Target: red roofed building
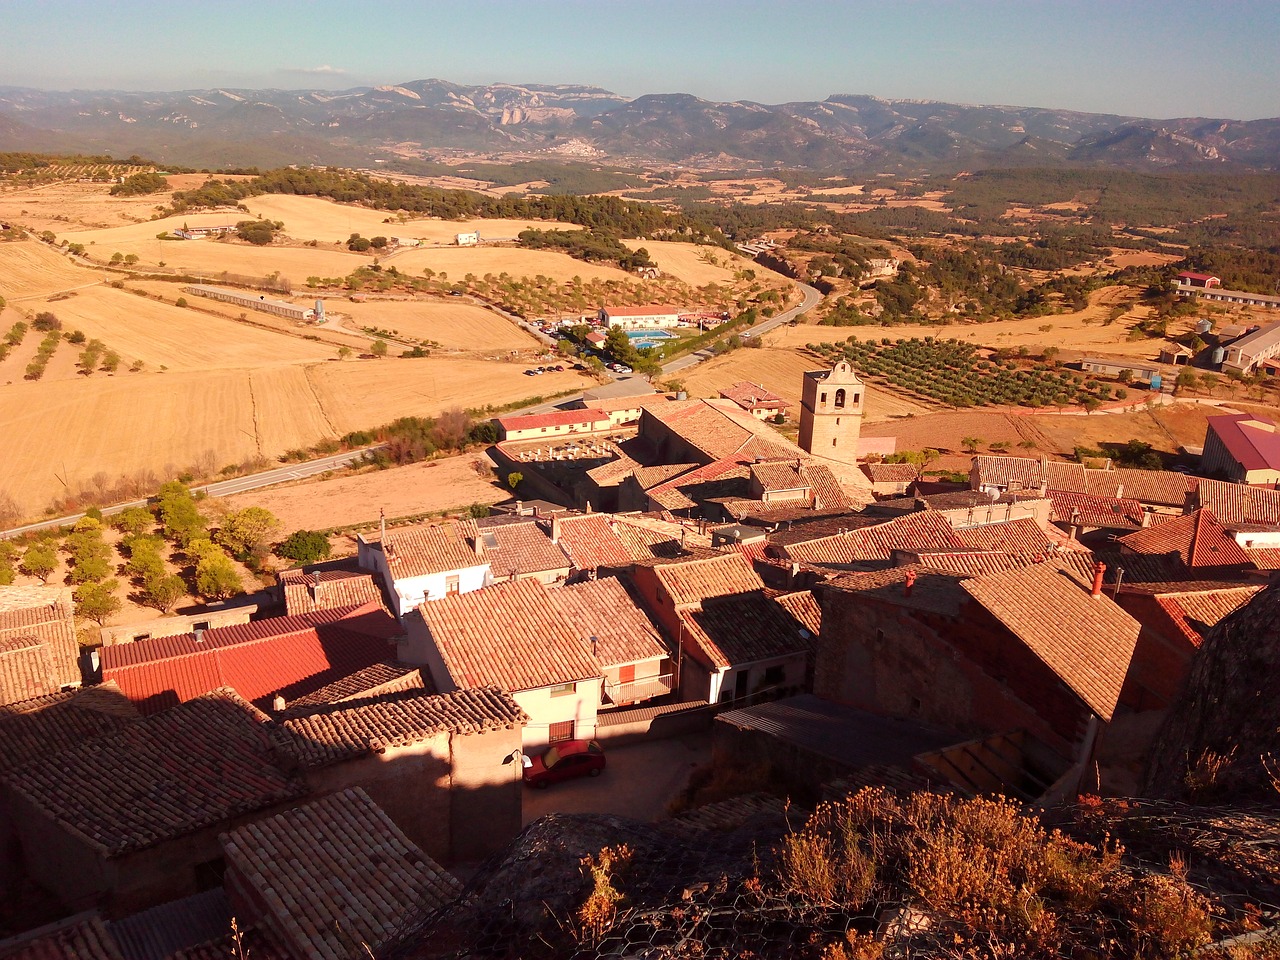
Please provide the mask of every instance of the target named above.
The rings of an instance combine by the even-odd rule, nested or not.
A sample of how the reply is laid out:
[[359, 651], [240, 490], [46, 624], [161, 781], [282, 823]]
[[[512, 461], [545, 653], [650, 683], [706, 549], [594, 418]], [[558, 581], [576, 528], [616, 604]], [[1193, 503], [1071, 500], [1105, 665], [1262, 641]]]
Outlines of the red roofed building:
[[656, 329], [674, 327], [678, 325], [682, 312], [674, 306], [649, 306], [633, 308], [613, 307], [600, 308], [599, 319], [607, 328], [620, 328], [625, 330]]
[[0, 586], [0, 706], [59, 692], [64, 689], [80, 686], [82, 680], [79, 665], [79, 645], [76, 639], [71, 591], [65, 588]]
[[142, 714], [151, 715], [228, 685], [264, 709], [270, 708], [277, 696], [292, 701], [365, 667], [396, 658], [396, 639], [404, 633], [395, 620], [377, 603], [209, 629], [196, 633], [102, 647], [103, 680], [113, 681]]
[[590, 409], [575, 409], [517, 416], [499, 417], [494, 419], [501, 442], [546, 439], [553, 439], [564, 436], [606, 433], [613, 429], [613, 421], [607, 412]]
[[1203, 472], [1207, 474], [1220, 474], [1223, 479], [1241, 484], [1275, 486], [1280, 483], [1280, 434], [1274, 421], [1264, 417], [1247, 414], [1208, 417], [1201, 464]]
[[1215, 276], [1201, 273], [1187, 271], [1178, 272], [1176, 280], [1178, 284], [1202, 288], [1208, 288], [1221, 286], [1221, 279]]
[[738, 381], [729, 387], [720, 391], [720, 396], [733, 402], [758, 419], [770, 419], [780, 414], [784, 414], [790, 405], [783, 398], [768, 390], [761, 384], [752, 383], [748, 381]]
[[1146, 555], [1176, 555], [1185, 567], [1191, 570], [1231, 568], [1252, 569], [1252, 562], [1244, 550], [1231, 536], [1210, 510], [1202, 507], [1192, 513], [1122, 537], [1117, 540], [1123, 553]]

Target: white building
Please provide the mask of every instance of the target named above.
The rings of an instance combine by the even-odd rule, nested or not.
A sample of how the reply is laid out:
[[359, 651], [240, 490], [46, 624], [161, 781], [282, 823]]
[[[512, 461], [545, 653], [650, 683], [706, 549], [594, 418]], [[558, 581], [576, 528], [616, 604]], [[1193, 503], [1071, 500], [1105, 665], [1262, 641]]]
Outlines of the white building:
[[457, 246], [476, 246], [480, 241], [480, 235], [479, 231], [465, 233], [458, 233], [455, 238]]
[[675, 307], [659, 306], [636, 308], [604, 307], [599, 310], [598, 318], [608, 328], [619, 328], [625, 330], [654, 329], [668, 328], [677, 326], [682, 315]]
[[458, 522], [388, 531], [383, 538], [366, 539], [363, 535], [357, 537], [359, 566], [380, 576], [392, 603], [392, 612], [401, 618], [421, 603], [481, 589], [490, 579], [490, 561], [469, 545]]

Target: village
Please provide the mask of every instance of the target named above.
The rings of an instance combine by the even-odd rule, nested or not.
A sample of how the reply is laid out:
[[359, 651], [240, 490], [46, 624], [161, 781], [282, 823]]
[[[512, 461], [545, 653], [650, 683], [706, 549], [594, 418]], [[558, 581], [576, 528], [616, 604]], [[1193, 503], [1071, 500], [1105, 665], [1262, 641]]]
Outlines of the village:
[[358, 536], [355, 556], [284, 571], [269, 601], [103, 629], [103, 645], [88, 656], [79, 648], [69, 589], [55, 586], [0, 586], [0, 834], [8, 914], [55, 924], [18, 938], [114, 958], [211, 957], [248, 947], [250, 957], [356, 957], [389, 941], [409, 918], [451, 908], [470, 879], [544, 813], [618, 814], [675, 825], [699, 845], [762, 817], [863, 787], [1005, 797], [1037, 809], [1098, 797], [1152, 796], [1201, 762], [1173, 722], [1224, 647], [1207, 641], [1271, 598], [1270, 577], [1280, 564], [1280, 447], [1275, 423], [1251, 413], [1210, 416], [1198, 474], [1001, 455], [974, 455], [966, 483], [927, 477], [886, 438], [861, 435], [871, 388], [847, 360], [803, 373], [799, 409], [759, 383], [727, 383], [712, 400], [654, 391], [578, 401], [565, 410], [496, 416], [490, 458], [519, 495], [471, 518], [382, 527]]

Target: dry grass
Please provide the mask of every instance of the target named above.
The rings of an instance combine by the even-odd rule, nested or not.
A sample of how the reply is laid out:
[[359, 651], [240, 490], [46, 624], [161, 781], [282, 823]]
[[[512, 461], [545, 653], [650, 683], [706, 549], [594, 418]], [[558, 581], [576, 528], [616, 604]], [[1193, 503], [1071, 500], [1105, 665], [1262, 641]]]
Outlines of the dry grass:
[[701, 286], [712, 283], [721, 284], [732, 284], [735, 271], [746, 269], [754, 270], [757, 276], [766, 275], [773, 277], [779, 276], [747, 259], [717, 247], [665, 241], [631, 240], [624, 243], [633, 250], [643, 247], [664, 274], [673, 276], [693, 286]]
[[492, 311], [469, 303], [420, 301], [390, 302], [386, 301], [358, 303], [335, 301], [325, 309], [330, 315], [340, 313], [350, 318], [344, 325], [355, 328], [368, 327], [396, 331], [403, 336], [418, 340], [431, 340], [446, 348], [487, 351], [527, 350], [538, 347], [537, 341], [510, 321]]
[[0, 244], [0, 296], [15, 304], [34, 297], [48, 296], [62, 291], [81, 288], [111, 279], [112, 275], [106, 272], [82, 268], [43, 243], [33, 240]]
[[576, 260], [565, 254], [543, 250], [526, 250], [515, 247], [495, 247], [482, 246], [469, 248], [447, 247], [406, 250], [385, 261], [404, 273], [419, 275], [426, 267], [438, 273], [445, 272], [450, 280], [461, 281], [468, 273], [480, 278], [489, 273], [496, 275], [505, 273], [517, 278], [543, 276], [559, 282], [567, 281], [576, 276], [584, 279], [619, 280], [632, 281], [634, 277], [619, 268]]

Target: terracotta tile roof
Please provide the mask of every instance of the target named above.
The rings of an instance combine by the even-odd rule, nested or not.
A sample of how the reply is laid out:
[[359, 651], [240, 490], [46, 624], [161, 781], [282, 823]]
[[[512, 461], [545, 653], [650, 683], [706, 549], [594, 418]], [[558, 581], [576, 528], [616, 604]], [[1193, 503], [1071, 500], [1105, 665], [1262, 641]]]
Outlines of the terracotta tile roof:
[[865, 511], [858, 513], [847, 512], [830, 515], [811, 513], [807, 518], [795, 517], [791, 523], [785, 523], [768, 535], [770, 544], [780, 552], [783, 546], [817, 540], [847, 532], [877, 525], [885, 522], [885, 518]]
[[355, 787], [236, 829], [221, 836], [227, 867], [227, 880], [233, 902], [241, 903], [299, 957], [320, 960], [354, 960], [375, 954], [414, 913], [433, 911], [458, 897], [461, 883], [418, 849], [361, 788]]
[[1046, 490], [1067, 493], [1088, 493], [1087, 471], [1083, 464], [1060, 461], [1046, 461], [1045, 467]]
[[1116, 468], [1108, 470], [1086, 470], [1087, 493], [1097, 496], [1133, 499], [1145, 504], [1183, 508], [1186, 504], [1191, 483], [1185, 475], [1169, 471], [1155, 471], [1126, 468]]
[[894, 553], [893, 562], [899, 566], [916, 566], [935, 571], [969, 575], [980, 575], [999, 572], [1024, 566], [1034, 562], [1044, 562], [1047, 554], [1039, 553], [1030, 555], [990, 550], [901, 550]]
[[393, 579], [398, 580], [484, 566], [488, 561], [477, 556], [466, 543], [461, 525], [454, 520], [446, 523], [388, 531], [382, 546]]
[[[163, 904], [110, 922], [109, 931], [118, 943], [125, 960], [169, 960], [176, 952], [229, 936], [231, 932], [232, 909], [224, 889], [220, 887]], [[257, 959], [257, 955], [246, 952], [245, 956]], [[234, 955], [229, 952], [224, 956], [229, 960]]]
[[1251, 563], [1260, 570], [1265, 570], [1269, 571], [1280, 570], [1280, 548], [1254, 548], [1244, 547], [1245, 552]]
[[774, 410], [784, 409], [790, 405], [787, 401], [758, 384], [747, 381], [738, 381], [729, 387], [719, 391], [721, 397], [733, 401], [745, 410], [766, 409]]
[[1210, 629], [1222, 619], [1250, 601], [1264, 587], [1260, 585], [1229, 588], [1217, 590], [1165, 594], [1155, 597], [1156, 601], [1177, 627], [1191, 643], [1198, 647]]
[[615, 519], [614, 531], [634, 562], [676, 557], [685, 552], [709, 548], [709, 537], [698, 533], [697, 530], [670, 520], [659, 520], [643, 515], [617, 515]]
[[[937, 613], [952, 617], [958, 616], [966, 595], [960, 590], [959, 584], [966, 574], [935, 571], [915, 564], [864, 573], [848, 573], [829, 582], [823, 588], [858, 594], [897, 606]], [[907, 584], [908, 579], [914, 579], [908, 591]]]
[[0, 773], [110, 734], [138, 719], [139, 713], [114, 683], [109, 681], [99, 685], [42, 697], [7, 707], [0, 712]]
[[0, 640], [0, 705], [18, 702], [59, 692], [62, 688], [48, 647], [35, 636], [12, 636]]
[[316, 708], [358, 699], [371, 698], [385, 694], [414, 690], [435, 693], [434, 687], [423, 668], [390, 662], [382, 662], [373, 664], [288, 703], [287, 708], [281, 716], [287, 716], [310, 712]]
[[641, 426], [641, 433], [646, 435], [645, 421], [651, 417], [661, 422], [704, 455], [709, 462], [733, 456], [748, 460], [760, 457], [776, 459], [804, 455], [802, 451], [765, 425], [751, 422], [754, 418], [729, 400], [688, 400], [677, 401], [644, 410]]
[[816, 563], [849, 563], [890, 559], [895, 549], [960, 548], [968, 545], [938, 511], [922, 511], [877, 524], [823, 538], [781, 546], [778, 551], [788, 560]]
[[815, 597], [811, 591], [806, 590], [781, 594], [774, 597], [775, 601], [794, 618], [804, 626], [816, 637], [820, 634], [822, 619], [822, 611]]
[[675, 399], [671, 395], [659, 393], [654, 393], [627, 397], [584, 399], [583, 403], [586, 408], [604, 413], [612, 413], [663, 405]]
[[668, 510], [680, 510], [691, 509], [718, 497], [747, 495], [748, 489], [749, 467], [734, 457], [702, 466], [647, 489], [646, 493], [653, 502]]
[[682, 475], [698, 469], [700, 465], [695, 463], [680, 464], [658, 465], [650, 467], [641, 467], [634, 469], [632, 473], [641, 489], [646, 491], [650, 489]]
[[1248, 555], [1225, 530], [1210, 510], [1201, 508], [1188, 515], [1118, 538], [1118, 542], [1126, 552], [1151, 555], [1176, 554], [1187, 568], [1235, 566], [1251, 564]]
[[1088, 527], [1135, 530], [1142, 527], [1144, 513], [1141, 505], [1137, 500], [1100, 497], [1080, 493], [1050, 490], [1047, 496], [1052, 503], [1052, 520]]
[[460, 688], [492, 685], [513, 692], [601, 677], [600, 664], [591, 656], [583, 638], [547, 597], [547, 588], [533, 579], [508, 581], [461, 595], [452, 595], [417, 607], [454, 683]]
[[697, 608], [678, 611], [685, 640], [694, 644], [700, 659], [715, 668], [733, 667], [798, 653], [811, 654], [816, 647], [817, 635], [783, 606], [760, 590], [729, 596], [708, 598]]
[[633, 558], [616, 531], [614, 520], [607, 514], [587, 514], [582, 516], [564, 517], [558, 521], [558, 543], [577, 570], [593, 570], [599, 567], [623, 567], [629, 565]]
[[1258, 523], [1274, 525], [1280, 524], [1280, 491], [1212, 480], [1201, 479], [1193, 495], [1195, 505], [1210, 509], [1220, 522], [1229, 526]]
[[764, 492], [777, 492], [811, 488], [811, 483], [802, 460], [795, 459], [783, 461], [769, 461], [752, 463], [749, 467], [750, 474]]
[[480, 530], [472, 523], [465, 525], [468, 540], [477, 545], [476, 553], [489, 563], [494, 578], [560, 571], [567, 573], [573, 564], [563, 550], [551, 541], [548, 531], [533, 517], [525, 517], [500, 525], [490, 525]]
[[890, 482], [903, 483], [913, 482], [919, 478], [919, 469], [916, 465], [908, 463], [867, 463], [860, 466], [863, 471], [873, 483], [886, 483]]
[[995, 550], [1014, 553], [1036, 553], [1048, 551], [1065, 539], [1059, 531], [1048, 532], [1033, 519], [1024, 517], [1012, 520], [957, 528], [954, 534], [964, 546], [981, 550]]
[[998, 456], [976, 456], [973, 461], [977, 474], [978, 487], [990, 485], [1004, 487], [1018, 483], [1025, 490], [1039, 487], [1044, 479], [1044, 462], [1039, 459]]
[[554, 410], [547, 413], [499, 417], [495, 420], [505, 433], [518, 431], [576, 424], [581, 424], [592, 429], [609, 429], [611, 421], [607, 413], [592, 409]]
[[547, 591], [547, 597], [580, 637], [596, 639], [593, 655], [604, 668], [668, 656], [668, 651], [657, 629], [617, 578], [605, 578]]
[[108, 646], [102, 649], [103, 678], [116, 681], [124, 693], [145, 714], [152, 714], [225, 686], [231, 686], [246, 698], [266, 708], [277, 694], [291, 700], [301, 697], [372, 664], [395, 658], [396, 647], [391, 637], [403, 633], [396, 622], [380, 605], [369, 604], [359, 607], [330, 610], [205, 631], [200, 642], [190, 635]]
[[7, 960], [124, 960], [118, 944], [100, 917], [94, 916], [88, 919], [58, 925], [54, 930], [36, 936], [26, 935], [0, 942], [0, 955]]
[[1133, 655], [1140, 625], [1107, 596], [1091, 597], [1089, 583], [1056, 565], [1042, 564], [962, 581], [960, 587], [1020, 639], [1103, 720], [1110, 720]]
[[424, 741], [441, 734], [466, 735], [525, 725], [529, 719], [509, 695], [493, 687], [476, 687], [445, 694], [409, 692], [387, 695], [377, 700], [315, 708], [311, 714], [283, 719], [280, 745], [307, 767], [318, 767]]
[[317, 610], [358, 606], [369, 603], [385, 606], [383, 595], [377, 582], [371, 573], [334, 570], [309, 573], [296, 569], [281, 572], [278, 578], [283, 590], [287, 614], [293, 615], [313, 612]]
[[0, 586], [0, 642], [22, 638], [22, 643], [11, 650], [29, 649], [31, 637], [46, 649], [43, 654], [21, 653], [10, 666], [14, 687], [0, 684], [0, 703], [13, 702], [82, 683], [78, 660], [80, 651], [75, 632], [74, 613], [70, 590], [62, 588]]
[[690, 606], [711, 598], [761, 590], [765, 587], [748, 560], [739, 553], [734, 552], [701, 559], [657, 565], [653, 569], [659, 583], [675, 607]]
[[600, 487], [615, 486], [619, 483], [634, 470], [641, 467], [640, 463], [622, 452], [616, 459], [587, 471], [587, 476]]
[[111, 858], [143, 849], [304, 794], [308, 787], [297, 775], [287, 772], [268, 736], [269, 719], [230, 690], [223, 689], [131, 724], [115, 733], [7, 773], [7, 783], [57, 823]]

